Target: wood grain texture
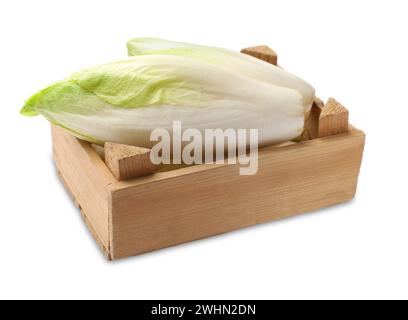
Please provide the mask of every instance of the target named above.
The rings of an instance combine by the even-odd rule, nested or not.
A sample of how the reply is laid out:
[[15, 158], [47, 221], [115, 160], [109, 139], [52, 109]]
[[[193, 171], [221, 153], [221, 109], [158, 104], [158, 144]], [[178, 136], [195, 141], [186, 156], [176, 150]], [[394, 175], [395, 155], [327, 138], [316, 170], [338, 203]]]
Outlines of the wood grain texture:
[[146, 177], [130, 182], [119, 182], [112, 187], [112, 234], [111, 251], [113, 260], [219, 234], [241, 228], [314, 210], [352, 199], [355, 194], [365, 139], [364, 132], [354, 130], [343, 134], [276, 148], [272, 147], [261, 149], [259, 153], [259, 172], [253, 176], [239, 176], [239, 165], [196, 166]]
[[343, 106], [339, 102], [332, 98], [330, 98], [323, 108], [320, 114], [319, 120], [318, 131], [317, 137], [324, 137], [339, 134], [348, 131], [349, 127], [349, 111]]
[[254, 57], [267, 62], [271, 64], [277, 65], [278, 63], [278, 57], [276, 53], [276, 52], [267, 46], [258, 46], [254, 47], [251, 47], [240, 50], [242, 51], [240, 52]]
[[132, 179], [154, 173], [154, 166], [150, 159], [150, 149], [113, 143], [105, 143], [105, 162], [108, 167], [116, 178], [119, 181]]
[[101, 239], [98, 233], [95, 229], [92, 224], [89, 220], [86, 214], [82, 209], [81, 206], [72, 193], [65, 180], [61, 173], [57, 170], [58, 177], [59, 177], [61, 182], [64, 186], [67, 192], [73, 201], [76, 207], [78, 208], [82, 218], [88, 229], [91, 234], [107, 260], [112, 260], [109, 250], [105, 245]]
[[110, 252], [110, 211], [111, 207], [110, 203], [111, 193], [108, 186], [116, 182], [116, 180], [97, 153], [88, 142], [82, 141], [72, 136], [64, 130], [58, 127], [52, 126], [53, 150], [53, 155], [55, 163], [64, 183], [72, 196], [77, 206], [82, 210], [87, 222], [96, 239], [101, 242], [106, 251]]

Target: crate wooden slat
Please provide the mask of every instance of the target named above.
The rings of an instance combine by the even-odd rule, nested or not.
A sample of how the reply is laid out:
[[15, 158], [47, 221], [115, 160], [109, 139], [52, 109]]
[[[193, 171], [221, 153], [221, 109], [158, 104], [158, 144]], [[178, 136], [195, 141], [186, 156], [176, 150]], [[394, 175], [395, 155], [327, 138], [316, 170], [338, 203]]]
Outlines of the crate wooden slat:
[[357, 130], [343, 135], [320, 140], [313, 140], [297, 145], [261, 151], [259, 157], [259, 171], [255, 176], [239, 177], [238, 166], [224, 166], [217, 168], [194, 168], [182, 169], [178, 176], [169, 178], [154, 177], [135, 182], [115, 185], [112, 191], [112, 209], [115, 214], [112, 218], [113, 237], [111, 244], [114, 258], [137, 254], [226, 232], [248, 226], [310, 211], [352, 199], [355, 194], [364, 141], [364, 135]]
[[310, 140], [259, 149], [259, 169], [257, 174], [252, 176], [239, 176], [240, 165], [199, 165], [170, 171], [156, 172], [151, 175], [124, 181], [117, 180], [91, 145], [74, 137], [61, 128], [52, 126], [54, 160], [61, 179], [79, 208], [94, 237], [109, 259], [119, 259], [219, 234], [260, 223], [293, 216], [350, 200], [355, 196], [366, 135], [348, 124], [348, 111], [334, 100], [329, 100], [331, 107], [327, 109], [323, 102], [316, 99], [306, 126]]
[[91, 231], [101, 248], [109, 255], [110, 249], [110, 221], [111, 193], [109, 187], [110, 184], [114, 184], [116, 180], [98, 154], [95, 150], [88, 142], [82, 141], [70, 135], [60, 128], [52, 126], [53, 156], [60, 177], [63, 183], [74, 200], [75, 204], [81, 211]]

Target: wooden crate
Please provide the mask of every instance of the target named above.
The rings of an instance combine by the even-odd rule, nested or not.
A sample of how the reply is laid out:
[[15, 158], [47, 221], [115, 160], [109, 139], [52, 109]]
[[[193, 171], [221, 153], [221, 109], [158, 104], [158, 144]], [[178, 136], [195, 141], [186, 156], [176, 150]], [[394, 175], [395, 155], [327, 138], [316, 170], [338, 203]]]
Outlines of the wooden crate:
[[[52, 126], [53, 153], [59, 176], [74, 199], [94, 237], [109, 259], [119, 259], [219, 234], [260, 223], [292, 216], [347, 201], [354, 197], [364, 148], [365, 136], [363, 132], [348, 125], [348, 111], [332, 99], [326, 106], [316, 99], [307, 127], [311, 139], [299, 143], [268, 147], [259, 150], [259, 169], [257, 174], [252, 176], [239, 176], [240, 165], [218, 165], [204, 164], [150, 175], [126, 181], [117, 180], [91, 145], [72, 136], [60, 128]], [[261, 47], [262, 59], [277, 62], [269, 56], [274, 53]], [[256, 56], [257, 48], [248, 48], [246, 53]]]

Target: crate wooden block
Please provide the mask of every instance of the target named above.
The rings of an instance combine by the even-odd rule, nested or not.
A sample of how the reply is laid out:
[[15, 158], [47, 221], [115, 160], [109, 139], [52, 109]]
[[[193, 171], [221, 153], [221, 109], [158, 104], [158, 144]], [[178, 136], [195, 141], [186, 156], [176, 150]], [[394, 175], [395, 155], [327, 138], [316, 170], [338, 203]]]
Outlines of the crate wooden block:
[[277, 60], [278, 58], [276, 53], [272, 49], [267, 46], [258, 46], [254, 47], [246, 48], [240, 51], [245, 54], [246, 54], [265, 61], [272, 64], [277, 65], [278, 61]]
[[239, 176], [240, 165], [218, 165], [206, 164], [172, 170], [124, 181], [117, 180], [93, 147], [89, 143], [79, 140], [60, 128], [52, 126], [53, 154], [59, 175], [76, 203], [96, 240], [109, 259], [119, 259], [219, 234], [253, 225], [304, 213], [347, 201], [355, 196], [365, 140], [365, 134], [348, 124], [348, 111], [332, 98], [326, 105], [316, 99], [306, 126], [312, 132], [311, 139], [297, 143], [287, 143], [260, 149], [258, 174], [250, 176]]
[[319, 133], [319, 122], [321, 113], [324, 106], [324, 105], [323, 101], [316, 97], [313, 103], [309, 117], [306, 121], [305, 126], [305, 132], [308, 138], [310, 139], [314, 139], [318, 137]]
[[328, 102], [325, 105], [319, 98], [315, 98], [309, 117], [306, 122], [305, 127], [307, 135], [311, 139], [319, 138], [342, 133], [348, 131], [349, 127], [349, 123], [348, 121], [349, 115], [349, 111], [343, 106], [333, 98], [329, 98]]
[[322, 109], [319, 118], [318, 126], [318, 130], [317, 137], [323, 137], [338, 134], [347, 131], [349, 126], [349, 111], [343, 106], [333, 98], [330, 98], [327, 103]]
[[150, 174], [154, 172], [154, 166], [150, 159], [150, 149], [143, 148], [113, 143], [105, 143], [105, 162], [108, 167], [115, 177], [119, 181], [132, 179]]

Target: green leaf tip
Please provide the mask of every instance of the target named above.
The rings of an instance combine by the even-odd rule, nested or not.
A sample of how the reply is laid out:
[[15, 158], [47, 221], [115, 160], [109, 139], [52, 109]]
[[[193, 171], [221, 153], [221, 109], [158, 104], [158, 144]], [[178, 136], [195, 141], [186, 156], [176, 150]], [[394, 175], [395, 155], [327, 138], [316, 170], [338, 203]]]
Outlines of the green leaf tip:
[[35, 105], [39, 95], [42, 93], [40, 92], [39, 92], [30, 97], [25, 103], [25, 104], [21, 110], [20, 109], [20, 114], [24, 116], [31, 117], [38, 116], [39, 114], [39, 112], [37, 112]]
[[20, 114], [27, 117], [31, 117], [38, 116], [39, 114], [31, 105], [27, 104], [20, 110]]

